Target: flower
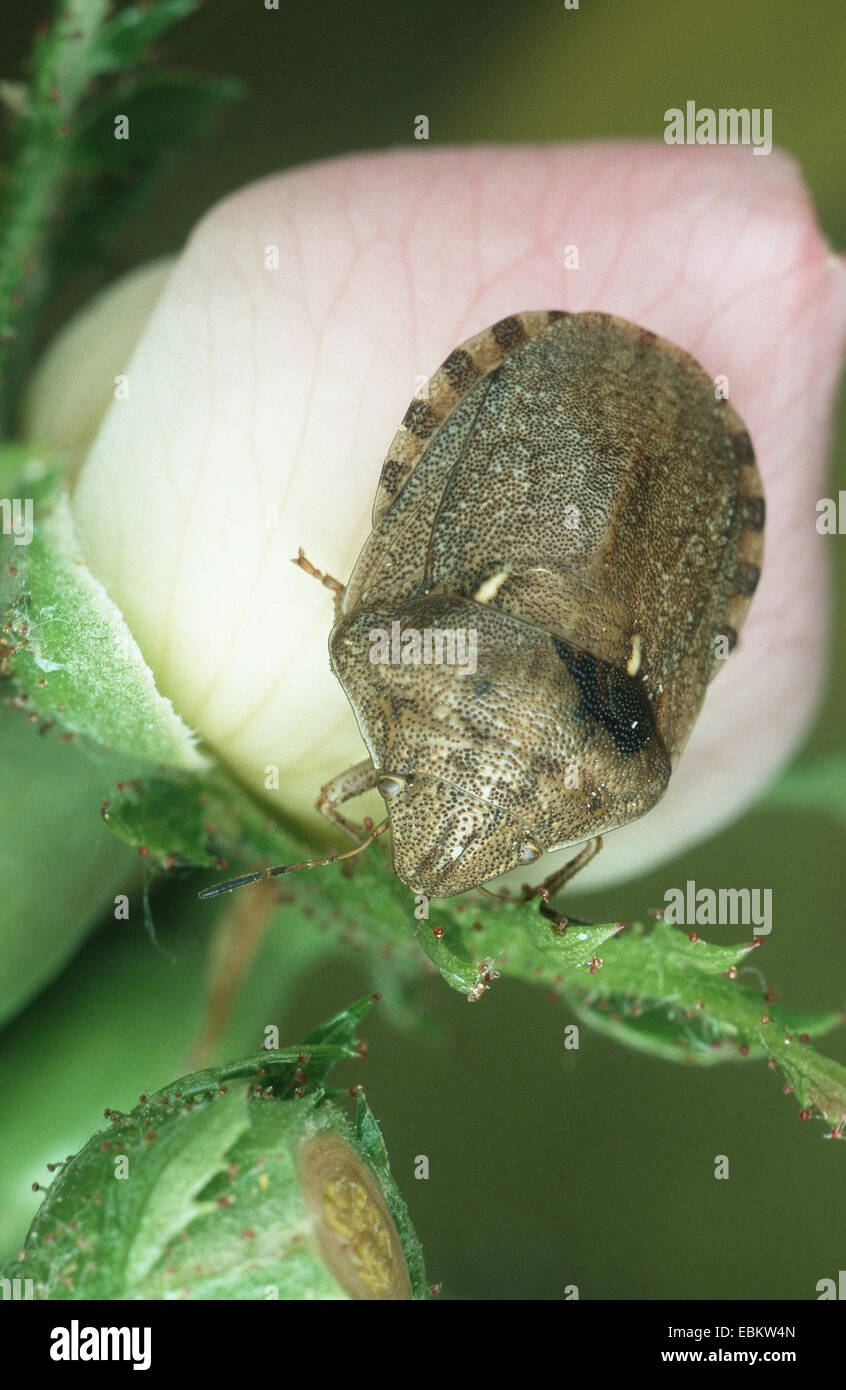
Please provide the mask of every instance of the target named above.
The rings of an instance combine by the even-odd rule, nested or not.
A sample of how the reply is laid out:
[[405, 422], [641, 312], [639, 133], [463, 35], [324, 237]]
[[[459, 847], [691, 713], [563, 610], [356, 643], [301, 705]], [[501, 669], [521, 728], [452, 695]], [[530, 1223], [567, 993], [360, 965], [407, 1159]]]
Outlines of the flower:
[[[86, 563], [122, 611], [164, 695], [242, 782], [287, 815], [316, 826], [315, 795], [325, 780], [366, 756], [354, 717], [327, 661], [332, 595], [290, 562], [301, 546], [314, 565], [346, 581], [367, 533], [379, 468], [411, 396], [451, 349], [500, 318], [524, 309], [603, 310], [636, 321], [690, 351], [710, 375], [727, 377], [730, 398], [750, 430], [764, 482], [768, 512], [763, 575], [737, 650], [710, 687], [702, 713], [663, 801], [642, 820], [615, 832], [585, 875], [587, 886], [612, 882], [661, 862], [741, 814], [795, 748], [812, 719], [822, 679], [828, 603], [824, 549], [815, 522], [846, 317], [845, 269], [826, 247], [796, 168], [783, 154], [755, 159], [749, 149], [619, 144], [400, 152], [338, 159], [264, 179], [223, 200], [203, 218], [172, 268], [156, 267], [130, 297], [119, 285], [56, 343], [35, 384], [27, 422], [31, 436], [52, 446], [82, 448], [104, 383], [125, 372], [128, 394], [109, 403], [74, 485], [72, 508]], [[71, 381], [55, 365], [72, 359], [80, 343], [101, 345], [96, 383], [74, 372], [75, 416], [54, 402], [69, 399]], [[120, 314], [120, 353], [110, 359], [103, 347]], [[555, 865], [545, 857], [533, 869], [536, 882]]]

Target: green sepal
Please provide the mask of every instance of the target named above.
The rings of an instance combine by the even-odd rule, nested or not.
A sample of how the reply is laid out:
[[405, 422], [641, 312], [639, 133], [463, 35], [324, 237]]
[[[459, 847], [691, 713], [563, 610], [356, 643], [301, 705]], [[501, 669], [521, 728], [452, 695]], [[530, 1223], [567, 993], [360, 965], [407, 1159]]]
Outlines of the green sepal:
[[[328, 1131], [352, 1144], [378, 1184], [396, 1226], [408, 1266], [412, 1298], [428, 1297], [421, 1249], [389, 1169], [378, 1126], [360, 1095], [355, 1126], [327, 1098], [315, 1078], [343, 1057], [356, 1056], [354, 1029], [372, 1001], [352, 1005], [294, 1047], [272, 1051], [189, 1075], [142, 1099], [128, 1115], [105, 1111], [109, 1127], [93, 1135], [79, 1153], [61, 1165], [18, 1256], [0, 1270], [2, 1278], [32, 1280], [36, 1297], [50, 1299], [306, 1299], [340, 1299], [349, 1296], [324, 1260], [304, 1206], [298, 1160], [304, 1142]], [[301, 1061], [310, 1052], [311, 1077], [302, 1081]], [[335, 1039], [313, 1043], [314, 1036]]]
[[100, 746], [133, 759], [200, 772], [208, 765], [190, 731], [160, 691], [119, 609], [86, 566], [77, 541], [69, 505], [59, 469], [31, 454], [26, 467], [16, 480], [22, 507], [32, 503], [33, 528], [30, 543], [18, 544], [8, 535], [2, 538], [3, 567], [0, 576], [0, 608], [6, 660], [17, 689], [16, 703], [45, 723], [55, 723], [67, 732], [85, 736]]

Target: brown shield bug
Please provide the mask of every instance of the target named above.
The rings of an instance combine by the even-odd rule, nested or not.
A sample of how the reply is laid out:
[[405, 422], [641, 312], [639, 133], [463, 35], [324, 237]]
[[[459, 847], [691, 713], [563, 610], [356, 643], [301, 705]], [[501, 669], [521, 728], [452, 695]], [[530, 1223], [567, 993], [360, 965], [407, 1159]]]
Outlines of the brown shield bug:
[[[346, 587], [316, 570], [301, 554], [297, 562], [336, 591], [336, 621], [329, 640], [331, 663], [352, 705], [370, 757], [323, 787], [317, 806], [335, 823], [363, 838], [338, 810], [345, 801], [375, 785], [387, 804], [396, 873], [414, 892], [442, 898], [464, 892], [553, 849], [592, 842], [544, 886], [554, 891], [597, 850], [601, 835], [642, 815], [659, 801], [699, 713], [708, 684], [735, 643], [758, 581], [763, 549], [764, 499], [748, 433], [736, 412], [689, 354], [640, 327], [605, 313], [524, 312], [502, 320], [451, 353], [429, 381], [427, 398], [413, 400], [383, 464], [369, 536]], [[208, 895], [298, 866], [281, 866], [205, 890]]]

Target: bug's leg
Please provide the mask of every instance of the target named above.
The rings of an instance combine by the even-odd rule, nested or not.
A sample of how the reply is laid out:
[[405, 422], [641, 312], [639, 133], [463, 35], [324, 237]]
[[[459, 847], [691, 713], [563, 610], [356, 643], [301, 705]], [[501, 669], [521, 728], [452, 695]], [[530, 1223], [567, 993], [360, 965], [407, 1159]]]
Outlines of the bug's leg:
[[577, 873], [590, 862], [601, 849], [603, 841], [601, 836], [596, 836], [587, 842], [579, 852], [551, 875], [541, 884], [529, 890], [528, 897], [544, 895], [548, 898], [553, 896]]
[[518, 895], [505, 889], [497, 891], [492, 890], [483, 885], [478, 885], [476, 891], [496, 901], [517, 904], [525, 903], [534, 891], [526, 884]]
[[341, 615], [341, 607], [346, 587], [337, 579], [325, 572], [319, 570], [308, 560], [302, 547], [298, 551], [298, 556], [291, 561], [293, 563], [315, 578], [332, 592], [334, 597], [336, 621]]
[[563, 932], [570, 921], [583, 925], [591, 925], [575, 918], [569, 918], [558, 912], [550, 905], [549, 899], [602, 849], [602, 837], [595, 837], [586, 843], [581, 851], [538, 886], [524, 885], [520, 894], [515, 894], [506, 890], [494, 891], [480, 885], [476, 890], [490, 898], [500, 901], [519, 904], [527, 903], [536, 897], [540, 899], [540, 913], [552, 923], [554, 931]]
[[321, 788], [316, 804], [317, 810], [333, 824], [343, 829], [359, 842], [366, 834], [365, 829], [348, 820], [340, 814], [338, 807], [347, 801], [373, 788], [376, 784], [378, 773], [368, 758], [333, 778]]
[[371, 823], [366, 827], [358, 827], [340, 815], [337, 809], [343, 802], [372, 788], [376, 784], [377, 773], [369, 759], [334, 778], [322, 788], [316, 806], [326, 818], [348, 832], [358, 843], [353, 849], [318, 859], [271, 867], [211, 886], [199, 893], [199, 898], [210, 898], [243, 886], [279, 876], [299, 869], [317, 867], [353, 857], [369, 846], [389, 825], [387, 818], [374, 828]]
[[550, 904], [550, 899], [602, 849], [602, 836], [596, 836], [587, 842], [575, 856], [549, 877], [540, 885], [529, 892], [528, 896], [541, 898], [540, 911], [542, 915], [552, 922], [554, 931], [564, 931], [570, 919], [556, 911]]

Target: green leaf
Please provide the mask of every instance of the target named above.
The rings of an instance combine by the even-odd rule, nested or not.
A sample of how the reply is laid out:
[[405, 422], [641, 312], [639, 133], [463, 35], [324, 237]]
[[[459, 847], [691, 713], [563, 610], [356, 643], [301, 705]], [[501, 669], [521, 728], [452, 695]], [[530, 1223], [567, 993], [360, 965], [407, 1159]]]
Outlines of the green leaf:
[[[727, 1061], [741, 1062], [769, 1055], [761, 1041], [750, 1042], [746, 1053], [740, 1051], [741, 1039], [736, 1026], [721, 1018], [713, 1008], [681, 1009], [676, 1005], [657, 1000], [642, 1001], [614, 994], [587, 997], [568, 994], [568, 1001], [576, 1014], [586, 1025], [617, 1042], [668, 1061], [705, 1066], [721, 1065]], [[815, 1014], [780, 1008], [775, 1022], [778, 1029], [797, 1038], [805, 1032], [810, 1037], [820, 1036], [843, 1024], [841, 1014], [833, 1012]], [[760, 996], [750, 991], [736, 991], [746, 1005], [762, 1014]]]
[[[160, 161], [162, 154], [174, 150], [176, 136], [180, 142], [206, 132], [210, 123], [223, 105], [238, 99], [242, 94], [242, 85], [233, 79], [159, 70], [135, 74], [118, 82], [105, 97], [88, 106], [74, 135], [72, 155], [74, 168], [81, 173], [139, 171]], [[117, 116], [125, 116], [128, 123], [127, 138], [116, 138], [116, 121]]]
[[4, 568], [0, 577], [0, 600], [12, 673], [18, 688], [17, 704], [44, 721], [54, 721], [69, 732], [87, 736], [103, 747], [149, 762], [198, 771], [207, 766], [190, 732], [167, 699], [158, 692], [152, 674], [119, 610], [87, 568], [77, 543], [70, 508], [55, 476], [42, 466], [32, 468], [19, 485], [27, 490], [21, 501], [32, 504], [34, 527], [30, 544], [14, 545], [10, 537], [3, 537]]
[[[204, 136], [223, 107], [241, 97], [243, 88], [235, 80], [159, 70], [122, 79], [104, 98], [87, 106], [74, 137], [70, 157], [76, 188], [65, 198], [60, 253], [64, 272], [96, 261], [113, 241], [123, 224], [150, 199], [155, 183], [184, 142]], [[129, 139], [116, 139], [115, 116], [127, 116]]]
[[219, 859], [209, 827], [210, 817], [195, 782], [186, 778], [153, 778], [119, 782], [111, 795], [104, 799], [101, 813], [106, 825], [128, 844], [140, 850], [163, 867], [172, 868], [188, 865], [212, 867]]
[[697, 1011], [683, 1011], [659, 1001], [636, 1002], [619, 995], [603, 995], [588, 1002], [584, 997], [567, 998], [575, 1013], [586, 1025], [620, 1043], [672, 1062], [693, 1060], [700, 1065], [714, 1065], [726, 1061], [721, 1045], [733, 1033], [710, 1015]]
[[548, 983], [563, 982], [565, 972], [592, 970], [600, 948], [620, 931], [620, 924], [586, 925], [570, 923], [565, 930], [557, 932], [539, 913], [536, 904], [501, 904], [490, 910], [480, 909], [473, 926], [467, 922], [458, 906], [431, 900], [429, 918], [418, 926], [417, 937], [425, 953], [450, 985], [475, 1002], [502, 972], [537, 981], [544, 978]]
[[409, 1273], [412, 1290], [416, 1298], [429, 1298], [431, 1291], [427, 1286], [423, 1250], [411, 1224], [407, 1208], [391, 1175], [387, 1147], [379, 1126], [364, 1096], [358, 1095], [355, 1128], [355, 1141], [359, 1150], [380, 1183], [391, 1215], [400, 1233]]
[[843, 1026], [844, 1014], [842, 1010], [812, 1011], [779, 1007], [778, 1014], [780, 1025], [784, 1027], [787, 1033], [798, 1037], [805, 1033], [810, 1037], [820, 1037]]
[[359, 1025], [372, 1007], [374, 1001], [372, 995], [360, 999], [311, 1032], [302, 1041], [303, 1052], [309, 1054], [308, 1069], [309, 1085], [324, 1085], [333, 1064], [332, 1049], [337, 1049], [339, 1056], [354, 1057], [359, 1056], [357, 1045]]
[[364, 1096], [359, 1094], [357, 1101], [356, 1122], [355, 1129], [356, 1141], [371, 1167], [379, 1174], [387, 1174], [389, 1167], [387, 1149], [380, 1129]]
[[[738, 985], [736, 963], [717, 973], [711, 968], [725, 951], [739, 961], [760, 945], [758, 941], [731, 948], [712, 947], [701, 941], [691, 942], [685, 934], [662, 922], [651, 933], [627, 932], [605, 949], [603, 966], [588, 990], [579, 990], [576, 1005], [582, 1017], [624, 1041], [672, 1060], [707, 1063], [715, 1059], [765, 1056], [783, 1071], [801, 1106], [837, 1128], [846, 1124], [846, 1068], [816, 1053], [810, 1046], [810, 1036], [826, 1032], [844, 1020], [831, 1011], [814, 1015], [776, 1007], [757, 992]], [[797, 1021], [808, 1025], [797, 1033]]]
[[200, 0], [155, 0], [154, 4], [132, 6], [118, 14], [105, 25], [92, 47], [89, 70], [93, 74], [111, 72], [128, 67], [142, 60], [148, 48], [167, 32], [173, 25], [195, 13], [200, 7]]

